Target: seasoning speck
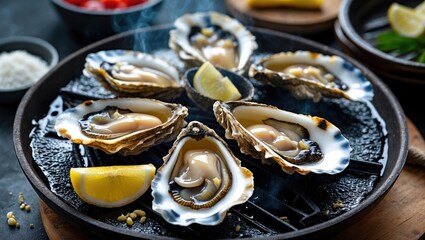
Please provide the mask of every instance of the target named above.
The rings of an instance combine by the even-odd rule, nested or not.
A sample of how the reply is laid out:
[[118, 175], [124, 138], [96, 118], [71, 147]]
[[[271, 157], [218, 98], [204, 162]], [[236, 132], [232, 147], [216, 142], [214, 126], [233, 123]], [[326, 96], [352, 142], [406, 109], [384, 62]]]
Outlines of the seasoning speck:
[[332, 207], [335, 209], [339, 208], [343, 208], [344, 206], [343, 202], [342, 201], [338, 199], [337, 201], [333, 203]]
[[146, 214], [143, 210], [137, 209], [138, 210], [134, 210], [133, 213], [134, 213], [139, 217], [147, 216], [146, 215]]
[[34, 229], [34, 224], [31, 223], [29, 226], [30, 226], [30, 229]]
[[237, 232], [239, 232], [241, 228], [241, 226], [240, 225], [236, 225], [235, 230]]
[[330, 214], [330, 210], [327, 209], [322, 212], [325, 216], [328, 216]]
[[127, 225], [132, 226], [134, 223], [131, 217], [128, 217], [126, 221]]
[[19, 205], [23, 204], [24, 202], [24, 196], [22, 192], [20, 192], [18, 198]]
[[49, 69], [47, 63], [38, 57], [31, 54], [26, 51], [22, 50], [17, 50], [9, 52], [4, 52], [0, 54], [0, 89], [4, 90], [17, 88], [23, 86], [28, 86], [34, 83], [44, 75]]
[[11, 211], [7, 213], [6, 216], [8, 218], [14, 218], [14, 215], [12, 211]]
[[122, 222], [126, 221], [127, 217], [122, 214], [116, 219], [120, 222]]
[[16, 226], [17, 222], [15, 218], [8, 218], [7, 222], [9, 226], [13, 227]]
[[129, 216], [131, 219], [136, 219], [137, 218], [137, 214], [133, 212], [134, 213], [130, 213]]

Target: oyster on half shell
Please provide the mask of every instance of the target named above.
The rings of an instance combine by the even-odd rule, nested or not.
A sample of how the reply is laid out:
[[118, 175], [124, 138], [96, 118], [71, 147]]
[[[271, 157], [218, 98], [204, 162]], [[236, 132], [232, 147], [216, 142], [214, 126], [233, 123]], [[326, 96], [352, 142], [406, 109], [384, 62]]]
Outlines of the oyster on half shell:
[[107, 50], [89, 54], [86, 58], [86, 62], [84, 72], [87, 76], [93, 75], [105, 80], [112, 88], [118, 91], [135, 95], [139, 97], [152, 97], [158, 99], [167, 100], [176, 98], [180, 96], [184, 90], [178, 71], [175, 67], [164, 60], [154, 56], [136, 51], [124, 50]]
[[276, 162], [281, 166], [282, 170], [290, 174], [297, 172], [304, 175], [310, 172], [319, 173], [335, 174], [344, 170], [349, 165], [350, 151], [349, 141], [343, 136], [338, 128], [323, 118], [298, 114], [282, 110], [275, 107], [259, 103], [249, 102], [234, 101], [232, 102], [216, 102], [213, 107], [216, 118], [219, 123], [226, 131], [226, 138], [231, 139], [235, 139], [238, 143], [242, 153], [253, 156], [254, 158], [261, 159], [263, 164], [270, 164]]
[[204, 12], [184, 15], [176, 20], [174, 24], [176, 28], [170, 32], [169, 46], [178, 54], [180, 58], [192, 65], [200, 65], [205, 62], [208, 61], [217, 67], [223, 68], [231, 71], [240, 73], [244, 72], [250, 60], [250, 58], [254, 50], [257, 49], [257, 44], [253, 35], [237, 20], [216, 12]]
[[[187, 96], [200, 108], [205, 111], [211, 111], [214, 103], [217, 99], [209, 98], [211, 97], [206, 96], [195, 89], [194, 77], [199, 70], [199, 68], [191, 68], [186, 71], [183, 80], [185, 83], [185, 87]], [[255, 88], [249, 80], [242, 76], [233, 72], [224, 69], [218, 68], [217, 70], [225, 77], [227, 77], [234, 85], [237, 88], [241, 95], [240, 101], [247, 101], [251, 100], [254, 94]]]
[[69, 139], [74, 143], [86, 145], [95, 148], [100, 149], [109, 154], [117, 153], [118, 152], [124, 155], [135, 155], [147, 149], [152, 146], [165, 142], [174, 140], [178, 133], [186, 123], [184, 119], [188, 114], [187, 108], [179, 104], [175, 104], [167, 103], [152, 99], [132, 98], [119, 98], [117, 99], [112, 99], [92, 101], [93, 100], [86, 101], [74, 108], [68, 109], [58, 116], [55, 123], [55, 128], [58, 135]]
[[310, 98], [317, 103], [324, 96], [338, 98], [346, 98], [352, 100], [363, 100], [370, 101], [373, 97], [373, 89], [372, 85], [362, 73], [361, 71], [339, 56], [329, 56], [317, 53], [306, 51], [298, 51], [294, 52], [285, 52], [274, 54], [265, 58], [250, 66], [249, 75], [259, 81], [275, 86], [289, 89], [295, 97], [303, 99]]
[[153, 199], [152, 209], [160, 213], [167, 222], [177, 225], [185, 226], [195, 223], [206, 225], [216, 225], [222, 221], [226, 215], [227, 210], [233, 206], [247, 201], [253, 193], [253, 175], [249, 170], [241, 166], [240, 160], [235, 157], [224, 141], [211, 129], [199, 122], [194, 121], [181, 131], [169, 152], [164, 158], [164, 165], [159, 168], [151, 186]]

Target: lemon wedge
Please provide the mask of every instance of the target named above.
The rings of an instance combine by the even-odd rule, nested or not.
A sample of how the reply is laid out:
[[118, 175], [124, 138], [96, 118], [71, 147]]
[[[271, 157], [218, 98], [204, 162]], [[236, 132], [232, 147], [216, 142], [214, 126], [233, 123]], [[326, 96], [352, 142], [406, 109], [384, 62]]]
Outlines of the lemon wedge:
[[123, 206], [137, 199], [147, 191], [155, 174], [156, 168], [151, 164], [147, 164], [145, 165], [113, 166], [109, 166], [82, 168], [71, 168], [70, 173], [71, 182], [74, 189], [78, 196], [84, 201], [93, 205], [106, 208], [110, 208]]
[[228, 77], [224, 77], [210, 62], [205, 62], [198, 70], [195, 74], [193, 81], [194, 87], [199, 93], [210, 98], [217, 100], [223, 101], [238, 100], [241, 98], [241, 94]]
[[324, 2], [324, 0], [246, 0], [249, 6], [254, 7], [278, 7], [283, 6], [300, 8], [311, 9], [316, 9], [321, 8]]
[[424, 34], [425, 30], [424, 22], [424, 18], [417, 14], [416, 13], [415, 9], [396, 3], [392, 3], [388, 11], [388, 18], [391, 26], [394, 31], [403, 36], [415, 38], [420, 36]]
[[423, 2], [417, 6], [416, 6], [415, 10], [416, 14], [422, 17], [425, 17], [425, 1]]

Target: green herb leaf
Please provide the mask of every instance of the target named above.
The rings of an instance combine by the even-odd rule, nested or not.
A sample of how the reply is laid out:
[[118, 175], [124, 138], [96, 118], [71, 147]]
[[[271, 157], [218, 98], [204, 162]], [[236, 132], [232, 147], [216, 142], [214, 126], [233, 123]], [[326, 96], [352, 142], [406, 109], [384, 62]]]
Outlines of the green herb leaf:
[[407, 54], [412, 52], [417, 53], [418, 57], [417, 57], [416, 61], [421, 62], [425, 62], [425, 37], [417, 38], [411, 38], [402, 36], [392, 31], [387, 31], [389, 32], [384, 32], [378, 35], [376, 39], [375, 38], [376, 43], [376, 47], [380, 50], [386, 52], [392, 52], [396, 54]]
[[420, 63], [425, 63], [425, 50], [422, 50], [422, 53], [418, 56], [416, 60]]

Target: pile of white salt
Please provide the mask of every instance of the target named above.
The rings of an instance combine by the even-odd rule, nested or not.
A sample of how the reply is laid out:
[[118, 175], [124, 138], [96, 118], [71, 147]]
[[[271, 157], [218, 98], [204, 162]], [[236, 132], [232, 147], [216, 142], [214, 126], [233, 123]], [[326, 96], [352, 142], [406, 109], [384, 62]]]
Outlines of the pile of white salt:
[[40, 58], [29, 53], [23, 50], [16, 50], [9, 52], [4, 52], [0, 54], [0, 90], [7, 90], [19, 88], [25, 86], [30, 86], [40, 79], [49, 69], [49, 68], [46, 62]]

